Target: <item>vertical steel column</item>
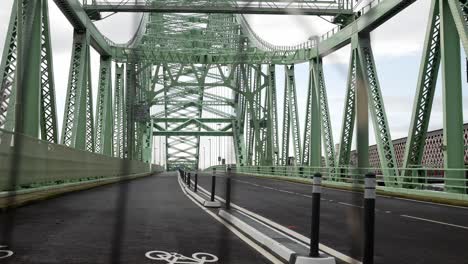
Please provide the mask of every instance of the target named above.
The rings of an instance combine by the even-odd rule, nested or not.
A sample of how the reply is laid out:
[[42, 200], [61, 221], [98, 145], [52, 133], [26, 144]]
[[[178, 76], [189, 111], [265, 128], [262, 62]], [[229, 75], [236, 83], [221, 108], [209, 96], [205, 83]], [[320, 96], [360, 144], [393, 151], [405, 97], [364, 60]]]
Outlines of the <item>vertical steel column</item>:
[[448, 0], [448, 3], [452, 13], [453, 19], [454, 22], [458, 32], [460, 39], [465, 51], [465, 55], [468, 56], [468, 1], [464, 0]]
[[96, 141], [96, 152], [99, 153], [110, 156], [113, 154], [113, 131], [114, 133], [113, 124], [112, 101], [111, 70], [111, 58], [101, 56], [100, 65], [99, 78], [98, 93], [96, 111], [96, 125], [95, 123], [96, 133], [95, 137]]
[[309, 146], [304, 146], [309, 148], [309, 156], [310, 166], [317, 168], [322, 166], [322, 161], [321, 138], [321, 130], [320, 107], [319, 94], [318, 90], [318, 86], [314, 77], [314, 73], [316, 65], [313, 61], [309, 61], [309, 80], [310, 106], [310, 142]]
[[272, 142], [272, 146], [273, 156], [272, 165], [279, 165], [280, 163], [279, 149], [278, 134], [278, 128], [277, 105], [276, 82], [275, 64], [268, 65], [269, 97], [269, 108], [271, 116], [271, 130], [269, 137], [271, 137]]
[[[9, 130], [13, 130], [15, 125], [14, 120], [15, 112], [14, 114], [15, 102], [14, 86], [17, 65], [18, 47], [18, 20], [17, 11], [18, 0], [15, 0], [13, 4], [8, 28], [2, 55], [0, 67], [1, 80], [0, 87], [0, 127]], [[8, 117], [11, 121], [6, 125]]]
[[343, 118], [340, 143], [338, 157], [338, 170], [342, 170], [343, 168], [350, 165], [351, 151], [354, 129], [355, 122], [356, 104], [356, 94], [357, 76], [356, 47], [352, 47], [351, 51], [349, 67], [347, 85]]
[[[38, 138], [57, 144], [57, 130], [55, 96], [53, 73], [52, 52], [50, 42], [48, 8], [47, 1], [23, 1], [19, 3], [15, 0], [12, 7], [12, 11], [0, 68], [2, 75], [0, 86], [0, 126], [8, 130], [13, 130], [15, 126], [16, 87], [23, 89], [20, 97], [23, 102], [18, 102], [19, 114], [22, 122], [20, 126], [23, 133]], [[21, 30], [20, 36], [25, 47], [22, 57], [24, 59], [22, 65], [18, 65], [18, 34]], [[18, 4], [22, 5], [22, 16], [20, 30], [18, 26]]]
[[301, 156], [302, 152], [300, 132], [300, 128], [298, 114], [296, 89], [295, 80], [294, 65], [286, 66], [287, 79], [286, 82], [288, 86], [289, 91], [288, 95], [290, 111], [289, 110], [292, 131], [292, 135], [294, 151], [295, 158], [296, 164], [301, 164], [302, 160]]
[[335, 151], [331, 124], [329, 111], [328, 104], [325, 82], [323, 74], [323, 67], [321, 58], [313, 59], [312, 63], [316, 65], [313, 67], [314, 81], [316, 89], [318, 93], [318, 97], [320, 109], [322, 143], [325, 150], [325, 166], [328, 168], [332, 168], [330, 172], [332, 174], [335, 166]]
[[389, 186], [395, 186], [399, 185], [399, 180], [398, 176], [397, 163], [395, 158], [394, 149], [386, 116], [383, 99], [381, 92], [370, 42], [370, 35], [367, 33], [362, 35], [359, 35], [358, 44], [359, 63], [363, 79], [363, 83], [366, 88], [370, 103], [369, 108], [374, 128], [374, 132], [377, 144], [378, 151], [380, 159], [381, 167], [385, 182]]
[[124, 145], [123, 138], [124, 131], [123, 118], [124, 86], [124, 66], [116, 63], [115, 70], [115, 76], [114, 83], [115, 81], [114, 90], [114, 111], [113, 116], [114, 120], [113, 125], [113, 132], [114, 136], [113, 143], [114, 157], [118, 157], [123, 158], [123, 150], [124, 152], [123, 145]]
[[266, 130], [266, 154], [267, 160], [265, 161], [265, 165], [278, 165], [278, 144], [277, 123], [276, 90], [276, 84], [275, 65], [268, 65], [267, 72], [267, 78], [266, 80], [268, 84], [266, 88], [266, 121], [267, 125]]
[[[403, 167], [402, 176], [407, 177], [413, 175], [412, 171], [407, 169], [420, 167], [423, 159], [423, 155], [428, 127], [436, 86], [438, 76], [441, 57], [440, 42], [440, 25], [439, 0], [432, 0], [428, 25], [426, 33], [423, 55], [421, 61], [416, 93], [414, 100], [411, 121], [406, 146]], [[410, 178], [405, 178], [403, 182], [410, 182]], [[413, 179], [412, 182], [418, 182], [418, 179]], [[412, 188], [415, 185], [409, 185], [408, 187]]]
[[296, 164], [301, 164], [302, 160], [301, 156], [302, 156], [301, 146], [300, 131], [298, 118], [297, 99], [295, 82], [294, 65], [285, 65], [285, 85], [283, 115], [283, 144], [282, 153], [283, 165], [287, 165], [287, 161], [289, 154], [289, 145], [290, 133], [292, 132], [293, 147], [295, 159]]
[[463, 171], [452, 171], [449, 169], [460, 169], [464, 168], [464, 151], [463, 128], [463, 118], [462, 95], [460, 52], [460, 41], [455, 22], [452, 15], [449, 5], [448, 0], [440, 0], [439, 4], [441, 19], [441, 49], [442, 73], [444, 133], [443, 132], [444, 150], [444, 167], [449, 170], [445, 172], [445, 187], [447, 191], [454, 192], [464, 192], [465, 183], [460, 180], [465, 179]]
[[42, 0], [42, 9], [41, 45], [41, 96], [40, 107], [41, 109], [40, 114], [41, 138], [49, 142], [58, 143], [58, 135], [57, 116], [55, 92], [54, 74], [53, 67], [52, 50], [50, 37], [50, 33], [48, 5], [48, 1]]
[[234, 98], [236, 119], [232, 123], [234, 137], [233, 135], [234, 144], [236, 159], [236, 163], [238, 166], [242, 166], [246, 164], [246, 153], [244, 133], [245, 115], [245, 108], [246, 102], [245, 93], [246, 89], [245, 80], [245, 67], [243, 64], [239, 64], [236, 69], [235, 80], [236, 85], [242, 93], [237, 93], [236, 97]]
[[290, 132], [290, 99], [289, 101], [290, 94], [290, 90], [289, 88], [287, 78], [288, 80], [288, 74], [287, 72], [288, 66], [285, 66], [285, 78], [284, 93], [283, 114], [283, 118], [282, 141], [282, 156], [281, 154], [282, 161], [282, 165], [288, 165], [289, 150]]
[[126, 63], [126, 94], [125, 98], [126, 116], [126, 157], [129, 159], [135, 159], [135, 141], [136, 137], [135, 135], [136, 131], [135, 127], [136, 123], [134, 117], [134, 104], [136, 100], [137, 78], [137, 65], [134, 63]]
[[89, 33], [75, 31], [73, 38], [73, 45], [70, 69], [64, 118], [62, 133], [62, 144], [79, 149], [92, 151], [93, 142], [91, 136], [94, 137], [91, 130], [92, 122], [92, 109], [90, 70], [90, 53], [89, 49], [90, 39]]
[[19, 91], [17, 91], [17, 99], [20, 98], [21, 102], [16, 101], [15, 111], [17, 111], [17, 117], [20, 117], [20, 120], [15, 118], [15, 122], [21, 122], [22, 131], [15, 131], [35, 138], [39, 138], [39, 118], [41, 90], [41, 48], [42, 18], [41, 5], [42, 1], [27, 1], [24, 7], [24, 22], [22, 30], [18, 33], [22, 35], [22, 42], [18, 44], [22, 46], [23, 55], [22, 60], [18, 60], [17, 70], [21, 72], [22, 84], [16, 87], [21, 90], [22, 96], [18, 96]]
[[303, 148], [302, 161], [302, 165], [306, 166], [310, 166], [311, 143], [312, 130], [312, 122], [311, 124], [313, 112], [312, 107], [312, 96], [315, 91], [314, 87], [313, 68], [312, 61], [310, 61], [309, 66], [309, 76], [307, 94], [306, 110], [306, 114], [304, 126]]
[[368, 113], [369, 109], [368, 100], [367, 90], [365, 84], [361, 63], [359, 63], [359, 55], [357, 46], [359, 40], [356, 34], [352, 39], [352, 46], [356, 47], [356, 49], [351, 51], [355, 53], [356, 63], [356, 111], [355, 109], [356, 117], [356, 141], [357, 163], [357, 167], [360, 168], [359, 174], [365, 174], [369, 165], [369, 131], [368, 124], [369, 120]]

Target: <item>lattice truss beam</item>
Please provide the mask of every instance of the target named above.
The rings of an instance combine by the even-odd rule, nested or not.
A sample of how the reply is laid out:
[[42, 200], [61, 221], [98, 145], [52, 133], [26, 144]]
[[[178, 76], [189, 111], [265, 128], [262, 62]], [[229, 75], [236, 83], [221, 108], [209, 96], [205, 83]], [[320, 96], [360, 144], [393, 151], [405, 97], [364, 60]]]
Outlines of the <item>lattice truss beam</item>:
[[33, 2], [27, 1], [22, 1], [22, 27], [18, 26], [18, 1], [14, 0], [0, 66], [0, 72], [2, 76], [0, 90], [0, 127], [9, 130], [15, 130], [15, 97], [18, 50], [18, 39], [19, 31], [23, 31], [22, 42], [28, 44], [23, 55], [25, 59], [22, 82], [25, 90], [22, 105], [23, 124], [24, 133], [56, 144], [58, 140], [57, 131], [56, 108], [51, 45], [47, 1], [37, 1]]
[[325, 15], [334, 16], [352, 14], [352, 6], [353, 4], [351, 0], [338, 0], [334, 1], [326, 0], [304, 0], [300, 1], [294, 0], [286, 2], [273, 0], [258, 0], [252, 1], [240, 0], [236, 1], [218, 0], [212, 0], [208, 1], [204, 0], [178, 1], [174, 0], [170, 1], [155, 0], [151, 1], [145, 0], [124, 2], [120, 1], [96, 0], [85, 0], [84, 3], [88, 14], [93, 14], [95, 19], [100, 19], [96, 12], [135, 12], [188, 13], [231, 13], [254, 14], [291, 14], [300, 13], [306, 15]]
[[[443, 146], [445, 168], [460, 168], [464, 166], [463, 132], [463, 108], [461, 100], [461, 84], [460, 41], [467, 56], [468, 54], [468, 30], [468, 2], [464, 0], [432, 0], [424, 46], [410, 126], [403, 164], [402, 176], [406, 176], [405, 182], [411, 183], [405, 187], [418, 188], [418, 183], [424, 183], [425, 179], [413, 168], [419, 168], [423, 166], [431, 166], [431, 164], [422, 164], [425, 144], [439, 70], [442, 69], [442, 80], [444, 116], [444, 139]], [[448, 171], [445, 177], [455, 179], [446, 181], [447, 190], [457, 192], [463, 192], [463, 182], [456, 179], [464, 179], [463, 173], [459, 171]]]
[[[0, 127], [9, 130], [15, 130], [19, 127], [18, 132], [58, 144], [57, 120], [49, 23], [47, 1], [32, 1], [24, 0], [20, 2], [14, 1], [4, 50], [0, 66], [2, 77], [0, 92]], [[90, 48], [91, 40], [89, 32], [85, 30], [75, 30], [73, 36], [73, 44], [61, 142], [66, 145], [75, 148], [117, 157], [125, 157], [128, 151], [126, 139], [129, 107], [133, 108], [133, 101], [130, 105], [124, 96], [128, 91], [124, 85], [125, 74], [122, 66], [116, 65], [115, 89], [116, 91], [113, 103], [112, 94], [111, 71], [113, 58], [109, 56], [101, 56], [96, 111], [95, 115], [93, 109], [93, 98], [91, 86]], [[133, 158], [150, 161], [149, 143], [152, 135], [149, 120], [135, 124], [135, 141], [130, 144], [136, 153]], [[149, 89], [148, 74], [136, 72], [135, 77], [139, 81], [135, 90], [141, 102], [147, 98], [145, 91]], [[15, 120], [19, 109], [22, 117], [20, 126]], [[17, 97], [17, 86], [22, 88], [21, 97]], [[21, 56], [18, 52], [19, 46], [23, 46]], [[16, 102], [16, 98], [20, 98], [22, 102]]]
[[[389, 186], [398, 185], [399, 181], [398, 175], [397, 165], [382, 96], [380, 85], [378, 80], [376, 67], [370, 42], [370, 36], [366, 34], [364, 35], [356, 35], [352, 42], [351, 55], [346, 93], [340, 144], [338, 156], [337, 172], [343, 172], [343, 170], [350, 166], [350, 158], [353, 136], [353, 132], [356, 116], [357, 114], [360, 120], [357, 124], [357, 135], [358, 165], [366, 169], [369, 163], [368, 156], [368, 130], [367, 125], [368, 119], [366, 107], [371, 115], [371, 120], [373, 124], [375, 137], [377, 143], [378, 151], [381, 163], [381, 167], [385, 183]], [[327, 148], [327, 136], [324, 134], [324, 146]], [[321, 108], [324, 108], [324, 103], [320, 102]], [[322, 114], [322, 124], [325, 119]], [[326, 155], [329, 150], [326, 149]]]
[[[302, 150], [300, 135], [300, 131], [298, 113], [297, 99], [294, 68], [294, 65], [285, 65], [285, 80], [283, 112], [282, 149], [282, 154], [281, 156], [283, 165], [288, 165], [301, 164], [302, 160]], [[290, 164], [289, 159], [289, 145], [292, 137], [294, 156], [295, 159], [293, 164]]]
[[[61, 142], [69, 147], [125, 158], [150, 161], [152, 135], [165, 136], [168, 169], [179, 166], [198, 168], [200, 136], [233, 136], [237, 164], [257, 165], [288, 164], [290, 141], [296, 164], [322, 166], [322, 154], [326, 168], [340, 168], [349, 166], [353, 134], [358, 138], [358, 162], [361, 167], [368, 163], [367, 109], [373, 123], [384, 179], [390, 186], [417, 182], [417, 178], [400, 180], [389, 128], [368, 33], [414, 1], [395, 0], [377, 5], [348, 24], [357, 30], [344, 27], [331, 38], [323, 40], [319, 46], [308, 42], [296, 47], [276, 47], [264, 41], [255, 34], [241, 15], [220, 14], [153, 13], [144, 17], [137, 34], [130, 44], [120, 46], [98, 38], [94, 27], [80, 27], [74, 31], [72, 52]], [[0, 94], [0, 127], [11, 130], [21, 128], [19, 132], [55, 143], [58, 138], [47, 1], [15, 0], [0, 66], [1, 79]], [[444, 113], [444, 155], [446, 168], [460, 168], [464, 166], [463, 159], [460, 49], [459, 44], [468, 54], [468, 4], [466, 0], [431, 0], [431, 10], [403, 167], [411, 168], [420, 166], [438, 71], [442, 70]], [[336, 161], [321, 57], [349, 43], [352, 47], [340, 144]], [[293, 62], [306, 61], [310, 62], [310, 72], [305, 126], [301, 140]], [[276, 72], [274, 62], [285, 66], [285, 92], [281, 154], [279, 144], [276, 93]], [[91, 82], [90, 45], [102, 47], [96, 108], [94, 112]], [[448, 172], [447, 190], [458, 191], [461, 173]], [[113, 88], [111, 80], [113, 61], [117, 62]], [[20, 125], [15, 120], [18, 110], [22, 117]], [[80, 8], [74, 7], [70, 16], [74, 18]], [[402, 176], [413, 174], [404, 168]], [[15, 102], [16, 94], [20, 94], [21, 102]], [[21, 93], [15, 90], [19, 84]]]
[[[274, 65], [252, 65], [242, 70], [241, 77], [243, 81], [245, 96], [245, 106], [243, 110], [245, 113], [245, 125], [246, 153], [247, 157], [246, 164], [253, 165], [266, 165], [277, 164], [278, 160], [278, 145], [276, 107], [276, 77]], [[244, 113], [241, 114], [244, 118]]]
[[[232, 71], [229, 67], [218, 65], [172, 65], [155, 66], [153, 74], [154, 94], [152, 100], [155, 110], [152, 114], [154, 125], [154, 136], [166, 136], [166, 161], [170, 170], [177, 167], [198, 168], [199, 156], [199, 146], [200, 136], [220, 135], [227, 136], [232, 136], [232, 123], [234, 119], [233, 100], [231, 85]], [[218, 104], [203, 104], [207, 100], [217, 100]]]

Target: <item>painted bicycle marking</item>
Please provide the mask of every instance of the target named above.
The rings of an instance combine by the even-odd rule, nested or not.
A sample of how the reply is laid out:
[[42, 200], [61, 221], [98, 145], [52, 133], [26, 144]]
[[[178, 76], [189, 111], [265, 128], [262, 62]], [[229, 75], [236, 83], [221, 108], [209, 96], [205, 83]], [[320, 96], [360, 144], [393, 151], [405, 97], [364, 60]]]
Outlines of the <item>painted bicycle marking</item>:
[[4, 249], [2, 248], [6, 248], [9, 246], [4, 245], [0, 245], [0, 259], [2, 259], [10, 257], [14, 254], [14, 252], [10, 250]]
[[171, 253], [163, 251], [149, 251], [144, 255], [149, 259], [153, 260], [164, 261], [163, 263], [172, 264], [200, 264], [218, 262], [218, 257], [209, 253], [200, 252], [192, 254], [192, 256], [188, 257], [178, 253], [172, 252]]

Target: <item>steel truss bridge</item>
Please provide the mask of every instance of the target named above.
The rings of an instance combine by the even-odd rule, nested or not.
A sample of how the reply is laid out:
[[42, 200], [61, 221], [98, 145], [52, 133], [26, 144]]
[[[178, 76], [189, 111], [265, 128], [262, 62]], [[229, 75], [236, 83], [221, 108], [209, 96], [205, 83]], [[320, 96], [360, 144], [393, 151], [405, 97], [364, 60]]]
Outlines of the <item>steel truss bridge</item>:
[[[352, 139], [357, 139], [357, 168], [369, 168], [369, 121], [373, 124], [382, 175], [387, 186], [400, 187], [418, 181], [411, 168], [420, 168], [439, 69], [442, 73], [443, 103], [443, 148], [446, 190], [450, 192], [465, 192], [464, 155], [461, 59], [461, 49], [468, 55], [468, 0], [429, 0], [431, 5], [411, 120], [402, 168], [398, 168], [370, 39], [370, 33], [418, 0], [376, 0], [356, 11], [351, 0], [320, 0], [290, 1], [264, 0], [128, 1], [124, 4], [116, 1], [88, 0], [82, 4], [76, 0], [53, 0], [74, 28], [72, 54], [62, 130], [58, 132], [56, 103], [53, 65], [47, 0], [15, 0], [11, 15], [1, 62], [0, 119], [2, 152], [8, 161], [14, 174], [26, 173], [27, 162], [22, 163], [18, 157], [39, 146], [44, 148], [34, 157], [35, 161], [79, 153], [74, 169], [100, 158], [106, 166], [121, 159], [134, 163], [135, 172], [146, 170], [145, 165], [151, 163], [152, 136], [165, 136], [167, 171], [182, 167], [192, 169], [199, 168], [200, 136], [228, 136], [233, 138], [237, 166], [284, 166], [292, 154], [298, 166], [322, 167], [322, 156], [325, 166], [331, 174], [350, 166]], [[326, 34], [293, 46], [276, 46], [260, 38], [249, 25], [243, 14], [297, 14], [330, 16], [337, 27]], [[346, 96], [342, 128], [332, 128], [322, 61], [329, 54], [349, 44], [351, 48], [347, 86], [342, 88]], [[92, 22], [102, 17], [101, 12], [144, 12], [134, 37], [127, 44], [114, 43], [103, 35]], [[294, 64], [309, 62], [308, 95], [306, 109], [298, 109]], [[100, 55], [98, 94], [94, 96], [91, 89], [90, 50], [92, 46]], [[285, 67], [284, 101], [277, 102], [276, 68], [279, 64]], [[298, 111], [306, 111], [305, 127], [299, 127]], [[278, 103], [283, 103], [284, 119], [280, 122], [277, 115]], [[341, 137], [334, 142], [331, 129], [341, 129]], [[45, 171], [50, 174], [53, 166], [68, 166], [63, 164], [49, 165]], [[334, 146], [338, 141], [340, 146], [336, 154]], [[93, 110], [93, 99], [98, 107]], [[282, 125], [282, 136], [278, 131]]]

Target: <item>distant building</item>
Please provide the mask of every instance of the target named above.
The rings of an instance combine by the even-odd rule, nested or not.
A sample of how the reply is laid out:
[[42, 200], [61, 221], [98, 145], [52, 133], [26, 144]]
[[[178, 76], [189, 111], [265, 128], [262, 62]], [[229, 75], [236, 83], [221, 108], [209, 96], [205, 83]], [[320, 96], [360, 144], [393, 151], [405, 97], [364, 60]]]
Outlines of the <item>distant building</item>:
[[[444, 168], [444, 164], [442, 147], [443, 141], [443, 129], [427, 132], [426, 143], [423, 156], [422, 165], [424, 167]], [[393, 144], [398, 167], [402, 167], [404, 157], [407, 137], [393, 140]], [[369, 146], [369, 159], [370, 167], [375, 168], [380, 168], [380, 161], [376, 145]], [[468, 123], [464, 125], [464, 145], [467, 146], [468, 144]], [[356, 165], [357, 161], [357, 157], [355, 149], [351, 153], [351, 157], [350, 161], [351, 165]], [[468, 163], [468, 149], [465, 148], [465, 155], [464, 153], [465, 164]]]

